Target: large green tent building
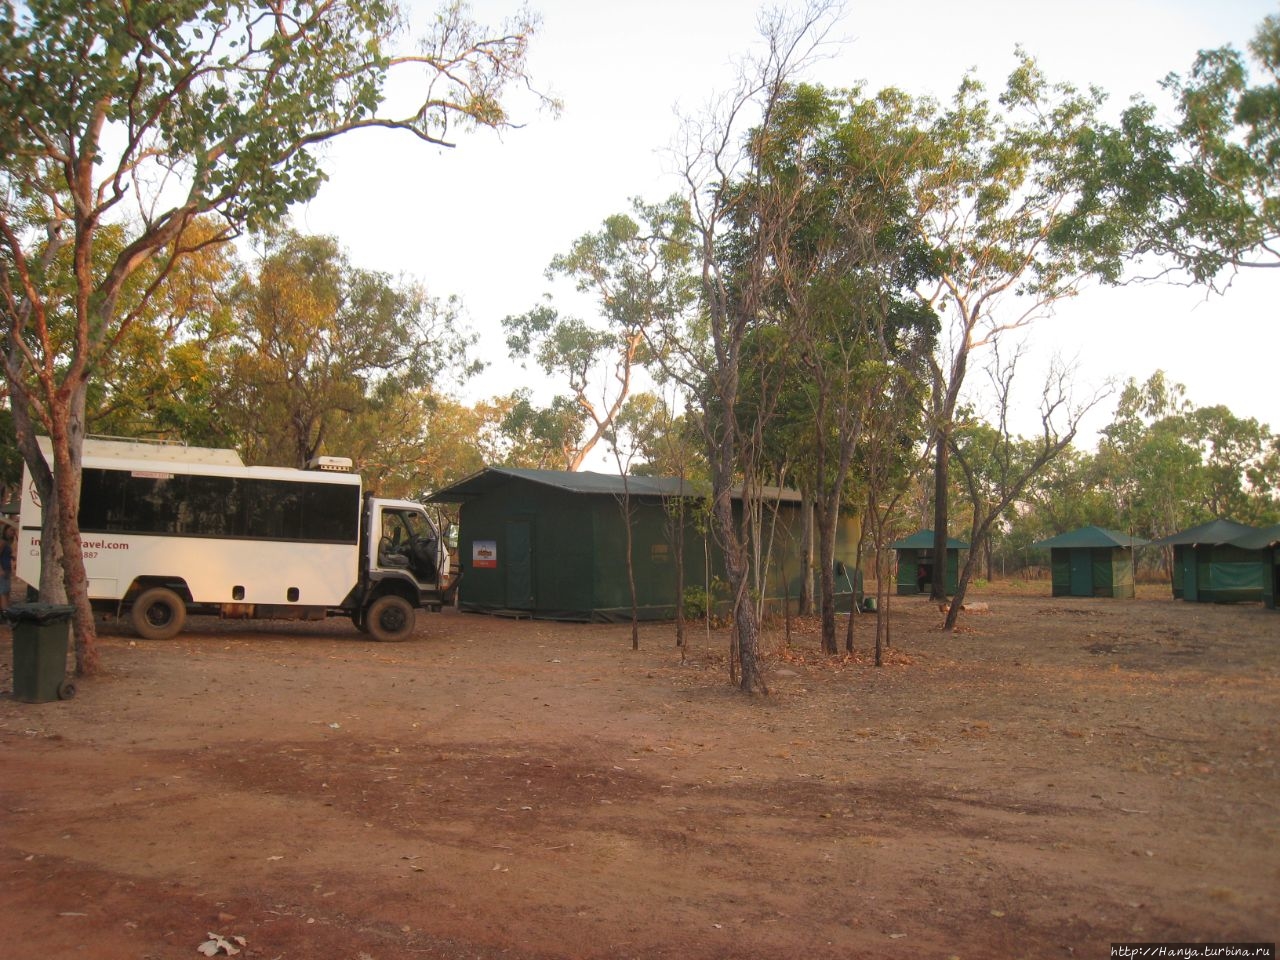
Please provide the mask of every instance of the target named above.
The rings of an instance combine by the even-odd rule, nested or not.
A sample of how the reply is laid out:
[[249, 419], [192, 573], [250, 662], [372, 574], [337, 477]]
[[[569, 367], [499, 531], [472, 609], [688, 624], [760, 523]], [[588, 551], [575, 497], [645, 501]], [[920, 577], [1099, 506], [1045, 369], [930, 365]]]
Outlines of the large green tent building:
[[[932, 592], [932, 583], [938, 566], [934, 561], [934, 536], [932, 530], [921, 530], [907, 538], [890, 544], [890, 548], [896, 550], [898, 554], [896, 591], [898, 595], [913, 595]], [[948, 595], [954, 595], [958, 587], [959, 552], [969, 548], [968, 544], [954, 538], [948, 538], [945, 562], [945, 590]]]
[[[675, 548], [670, 519], [674, 504], [683, 498], [690, 505], [699, 499], [691, 487], [675, 479], [618, 476], [598, 473], [489, 467], [432, 495], [432, 501], [460, 503], [458, 552], [462, 573], [458, 597], [462, 610], [564, 620], [609, 621], [630, 619], [631, 607], [626, 558], [627, 533], [623, 504], [629, 502], [632, 560], [640, 619], [673, 619], [677, 602]], [[798, 600], [803, 567], [801, 548], [801, 498], [795, 491], [765, 490], [763, 514], [768, 552], [764, 598], [773, 607]], [[684, 529], [685, 586], [704, 589], [724, 578], [722, 555], [713, 538], [690, 519]], [[856, 570], [857, 522], [846, 518], [838, 531], [836, 560]], [[848, 583], [841, 601], [848, 610], [853, 584]], [[724, 599], [712, 588], [713, 599]]]
[[1173, 552], [1172, 588], [1174, 597], [1193, 602], [1208, 602], [1221, 603], [1259, 601], [1263, 599], [1264, 571], [1264, 550], [1240, 547], [1236, 541], [1248, 534], [1259, 532], [1255, 528], [1227, 519], [1211, 521], [1154, 541], [1154, 546], [1172, 546]]
[[1133, 598], [1135, 594], [1133, 551], [1134, 547], [1147, 545], [1149, 541], [1123, 533], [1094, 526], [1087, 526], [1035, 543], [1034, 547], [1050, 549], [1051, 562], [1052, 596]]

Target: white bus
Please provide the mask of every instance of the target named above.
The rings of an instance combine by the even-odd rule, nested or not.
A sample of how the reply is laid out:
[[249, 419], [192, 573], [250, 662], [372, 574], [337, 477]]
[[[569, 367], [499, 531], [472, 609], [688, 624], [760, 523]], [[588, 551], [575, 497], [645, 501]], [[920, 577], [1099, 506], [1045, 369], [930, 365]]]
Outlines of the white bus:
[[[128, 617], [139, 636], [161, 640], [180, 633], [188, 614], [216, 614], [227, 618], [317, 619], [341, 614], [377, 640], [403, 640], [412, 634], [418, 608], [440, 610], [450, 559], [437, 527], [418, 503], [362, 497], [361, 481], [344, 458], [324, 458], [310, 470], [245, 466], [234, 451], [135, 441], [85, 439], [79, 521], [90, 596], [96, 611]], [[29, 476], [24, 477], [19, 548], [22, 579], [38, 585], [40, 565], [41, 504]], [[51, 453], [46, 439], [40, 439], [47, 458]]]

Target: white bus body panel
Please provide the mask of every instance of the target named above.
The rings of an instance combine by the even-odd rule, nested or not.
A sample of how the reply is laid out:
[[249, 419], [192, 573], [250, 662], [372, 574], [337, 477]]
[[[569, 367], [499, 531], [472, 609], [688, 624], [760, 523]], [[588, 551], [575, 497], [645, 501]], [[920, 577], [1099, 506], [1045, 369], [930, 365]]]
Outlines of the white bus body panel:
[[[121, 600], [136, 578], [169, 577], [185, 581], [196, 604], [267, 604], [334, 607], [340, 604], [358, 582], [359, 543], [325, 543], [130, 534], [84, 533], [81, 540], [91, 600]], [[157, 473], [210, 475], [341, 484], [360, 487], [358, 475], [243, 466], [232, 451], [85, 440], [84, 467]], [[29, 476], [24, 471], [18, 575], [33, 587], [39, 584], [41, 507]], [[133, 457], [116, 448], [103, 453], [102, 447], [132, 447]], [[51, 455], [46, 438], [39, 438], [47, 458]], [[297, 589], [296, 599], [290, 600], [290, 589]]]

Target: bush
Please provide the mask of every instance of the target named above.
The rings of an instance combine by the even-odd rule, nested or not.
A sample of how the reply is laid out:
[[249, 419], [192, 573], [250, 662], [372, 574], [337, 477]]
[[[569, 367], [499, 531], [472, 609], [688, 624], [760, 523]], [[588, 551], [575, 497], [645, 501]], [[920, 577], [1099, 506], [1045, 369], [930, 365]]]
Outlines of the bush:
[[685, 589], [683, 599], [683, 608], [685, 620], [702, 619], [707, 615], [709, 604], [708, 592], [700, 586], [692, 586]]
[[714, 616], [714, 604], [728, 599], [730, 595], [728, 583], [718, 576], [712, 578], [710, 595], [702, 586], [691, 586], [686, 588], [683, 596], [684, 615], [686, 619], [701, 619], [707, 616], [709, 612]]

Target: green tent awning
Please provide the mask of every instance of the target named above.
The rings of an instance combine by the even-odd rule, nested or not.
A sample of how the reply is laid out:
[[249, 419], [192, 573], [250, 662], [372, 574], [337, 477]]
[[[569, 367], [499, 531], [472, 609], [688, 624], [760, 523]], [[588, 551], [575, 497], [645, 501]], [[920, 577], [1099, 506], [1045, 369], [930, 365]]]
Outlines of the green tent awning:
[[[890, 549], [932, 549], [934, 545], [934, 537], [933, 530], [921, 530], [907, 538], [890, 544]], [[968, 549], [970, 545], [954, 538], [947, 538], [947, 549]]]
[[1162, 546], [1203, 544], [1212, 545], [1232, 543], [1242, 536], [1258, 532], [1256, 528], [1227, 519], [1217, 519], [1153, 541], [1151, 545]]
[[1231, 545], [1248, 550], [1260, 550], [1277, 545], [1280, 541], [1280, 523], [1265, 528], [1254, 530], [1229, 541]]
[[1120, 547], [1129, 548], [1149, 545], [1150, 541], [1128, 534], [1095, 526], [1088, 526], [1072, 531], [1066, 532], [1031, 545], [1036, 548], [1065, 549], [1090, 548], [1111, 548]]

